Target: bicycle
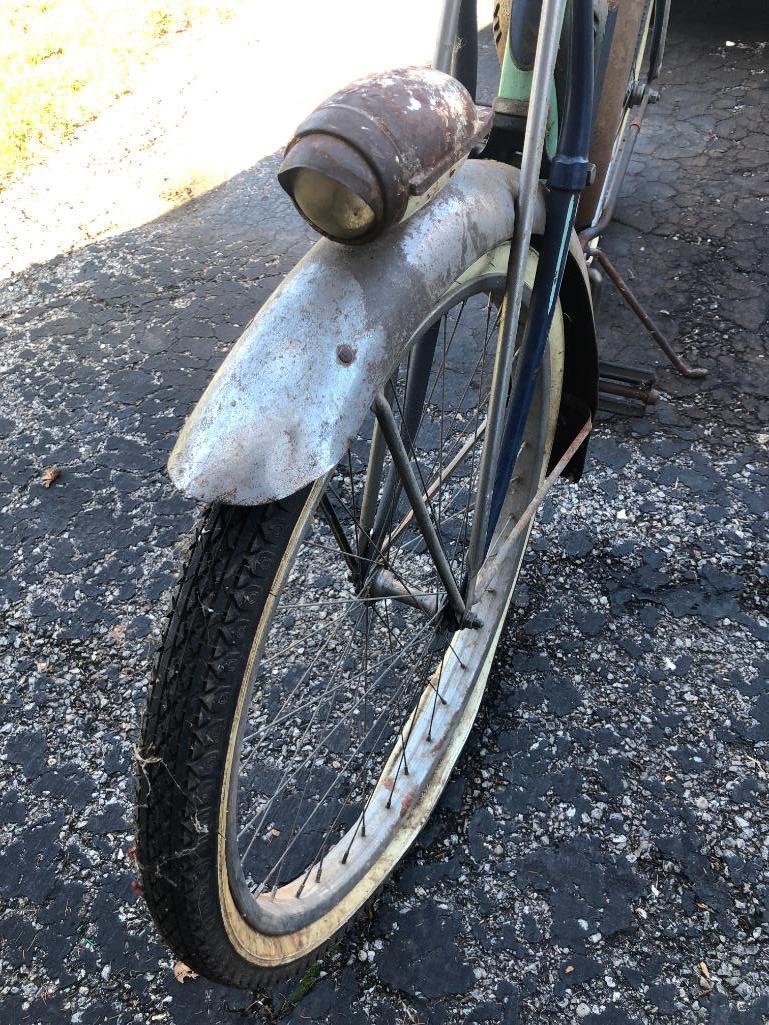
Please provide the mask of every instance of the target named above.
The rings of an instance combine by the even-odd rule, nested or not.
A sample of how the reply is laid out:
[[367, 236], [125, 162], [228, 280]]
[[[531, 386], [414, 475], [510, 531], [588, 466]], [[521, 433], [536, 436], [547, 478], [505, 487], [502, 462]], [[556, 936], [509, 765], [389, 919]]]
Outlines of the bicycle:
[[579, 480], [597, 404], [599, 368], [587, 262], [613, 206], [637, 131], [630, 108], [650, 103], [664, 45], [669, 2], [645, 0], [515, 0], [495, 5], [493, 30], [501, 61], [499, 94], [490, 112], [474, 103], [477, 52], [475, 0], [446, 0], [432, 69], [407, 68], [353, 83], [311, 113], [288, 145], [278, 177], [300, 213], [323, 235], [248, 326], [187, 421], [168, 463], [174, 484], [208, 505], [175, 591], [149, 694], [137, 759], [137, 859], [145, 898], [160, 933], [179, 959], [211, 980], [249, 988], [266, 985], [312, 962], [374, 896], [421, 830], [446, 784], [476, 717], [538, 506], [559, 476]]

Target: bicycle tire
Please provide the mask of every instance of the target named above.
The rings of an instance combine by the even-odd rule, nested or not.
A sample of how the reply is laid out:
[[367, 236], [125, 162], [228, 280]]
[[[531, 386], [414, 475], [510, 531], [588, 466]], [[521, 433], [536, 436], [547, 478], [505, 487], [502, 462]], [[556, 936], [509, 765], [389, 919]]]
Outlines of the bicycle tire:
[[[242, 764], [245, 695], [253, 676], [252, 660], [272, 624], [275, 608], [326, 486], [323, 480], [282, 501], [259, 507], [214, 506], [205, 513], [174, 594], [150, 689], [137, 761], [137, 860], [145, 898], [162, 937], [181, 961], [214, 981], [251, 989], [265, 986], [301, 970], [332, 943], [376, 893], [416, 838], [446, 783], [474, 721], [528, 538], [529, 527], [516, 544], [490, 607], [501, 611], [490, 621], [472, 679], [464, 683], [464, 704], [445, 714], [453, 729], [430, 756], [436, 765], [420, 793], [400, 801], [400, 822], [383, 841], [382, 854], [330, 909], [291, 931], [259, 932], [242, 909], [232, 872], [230, 836], [234, 767]], [[507, 507], [519, 515], [546, 471], [557, 418], [563, 370], [564, 340], [562, 318], [557, 310], [535, 401], [538, 419], [532, 421], [531, 436], [541, 440], [522, 465], [531, 478], [510, 486], [517, 499]], [[505, 245], [472, 266], [487, 266], [494, 259], [502, 283], [509, 247]], [[424, 698], [418, 697], [409, 721], [415, 723]], [[536, 258], [532, 252], [527, 278], [532, 282]]]

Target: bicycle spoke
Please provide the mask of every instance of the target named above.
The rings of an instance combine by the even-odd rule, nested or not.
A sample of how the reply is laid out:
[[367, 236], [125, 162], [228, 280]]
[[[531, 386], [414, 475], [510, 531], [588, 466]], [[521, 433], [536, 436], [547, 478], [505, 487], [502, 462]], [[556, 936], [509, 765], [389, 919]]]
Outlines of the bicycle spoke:
[[[299, 771], [315, 758], [318, 751], [340, 724], [347, 721], [357, 708], [359, 708], [363, 698], [359, 697], [335, 724], [333, 730], [320, 739], [315, 745], [312, 750], [290, 775], [285, 776], [277, 790], [272, 796], [264, 809], [260, 809], [257, 815], [262, 815], [256, 828], [257, 833], [264, 823], [267, 812], [277, 798], [287, 787]], [[384, 677], [386, 670], [410, 648], [416, 643], [423, 632], [428, 628], [429, 624], [426, 624], [420, 633], [386, 665], [385, 669], [378, 678], [377, 683]], [[242, 836], [252, 826], [256, 815], [242, 827], [238, 835]]]
[[[253, 670], [254, 707], [243, 735], [238, 779], [243, 801], [235, 835], [241, 865], [249, 866], [248, 887], [253, 895], [273, 903], [317, 893], [315, 886], [338, 885], [339, 874], [388, 829], [381, 816], [405, 795], [404, 815], [431, 749], [457, 713], [453, 695], [462, 693], [461, 678], [473, 679], [459, 632], [446, 606], [465, 617], [459, 582], [463, 580], [477, 484], [479, 454], [485, 440], [490, 370], [502, 309], [498, 292], [486, 289], [460, 299], [424, 336], [423, 344], [393, 376], [385, 398], [380, 394], [374, 413], [338, 467], [329, 474], [312, 520], [297, 546], [298, 555], [278, 593], [261, 660]], [[400, 782], [413, 771], [417, 774], [408, 788]]]
[[[347, 760], [343, 768], [345, 768], [353, 761], [355, 757], [367, 740], [374, 728], [373, 724], [372, 726], [361, 739]], [[278, 869], [289, 852], [289, 850], [296, 841], [297, 837], [293, 837], [291, 842], [270, 871], [270, 876]], [[303, 764], [305, 764], [313, 758], [321, 745], [319, 743], [312, 751]], [[339, 775], [329, 787], [323, 797], [326, 797], [330, 794], [333, 787], [337, 785]], [[321, 806], [321, 802], [319, 802], [305, 823], [309, 822], [318, 811]], [[401, 688], [405, 688], [407, 684], [407, 680], [405, 677], [401, 684]], [[351, 713], [352, 709], [346, 713], [345, 718]], [[424, 627], [422, 633], [426, 632], [427, 627]], [[280, 788], [285, 789], [283, 782]], [[262, 890], [264, 887], [265, 879], [262, 884]], [[414, 641], [416, 644], [417, 637]], [[310, 865], [310, 869], [314, 866]]]

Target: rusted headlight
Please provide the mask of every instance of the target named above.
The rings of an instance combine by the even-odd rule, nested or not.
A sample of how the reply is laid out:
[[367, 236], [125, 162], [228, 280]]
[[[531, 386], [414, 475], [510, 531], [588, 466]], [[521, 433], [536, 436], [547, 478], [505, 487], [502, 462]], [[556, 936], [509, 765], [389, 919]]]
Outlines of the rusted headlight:
[[328, 176], [308, 168], [299, 168], [294, 176], [292, 193], [294, 201], [310, 223], [314, 224], [325, 234], [345, 240], [353, 240], [369, 233], [376, 220], [372, 206], [352, 189]]
[[354, 83], [325, 101], [301, 124], [286, 150], [277, 178], [303, 217], [321, 233], [337, 242], [366, 243], [425, 204], [437, 193], [487, 128], [467, 90], [455, 78], [430, 69], [409, 68], [372, 76]]
[[381, 188], [370, 166], [359, 152], [348, 143], [330, 135], [313, 133], [297, 139], [284, 160], [279, 173], [280, 183], [289, 194], [301, 214], [321, 233], [340, 241], [352, 242], [367, 237], [383, 214], [383, 202]]

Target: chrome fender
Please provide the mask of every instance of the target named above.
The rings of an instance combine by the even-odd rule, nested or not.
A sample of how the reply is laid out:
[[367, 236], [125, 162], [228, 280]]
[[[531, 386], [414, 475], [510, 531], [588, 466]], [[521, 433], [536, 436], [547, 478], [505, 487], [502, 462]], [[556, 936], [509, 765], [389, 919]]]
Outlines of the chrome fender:
[[[518, 171], [492, 161], [467, 161], [430, 205], [370, 244], [355, 248], [320, 239], [273, 293], [233, 347], [185, 423], [168, 462], [170, 479], [186, 495], [209, 502], [254, 505], [285, 497], [329, 471], [339, 462], [364, 420], [376, 392], [384, 385], [424, 318], [457, 279], [475, 260], [512, 236]], [[539, 203], [534, 231], [543, 231], [544, 202]]]

